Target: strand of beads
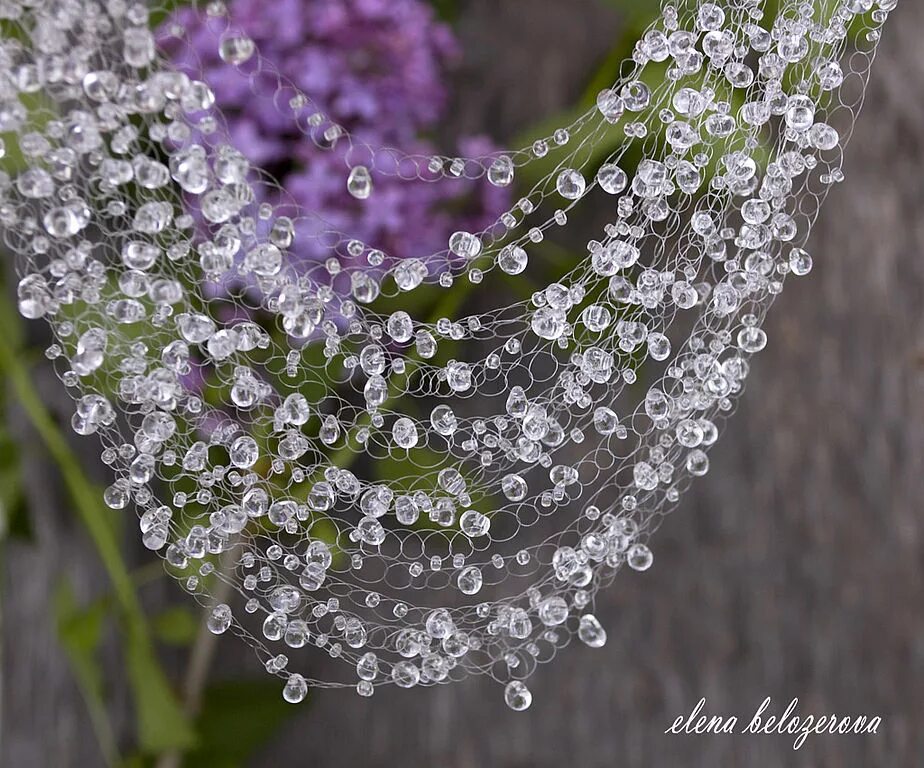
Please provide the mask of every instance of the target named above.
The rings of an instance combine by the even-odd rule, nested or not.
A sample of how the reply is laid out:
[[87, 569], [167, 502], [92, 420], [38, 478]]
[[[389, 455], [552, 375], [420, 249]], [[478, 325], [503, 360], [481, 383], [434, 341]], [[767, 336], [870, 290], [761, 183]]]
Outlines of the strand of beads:
[[[722, 14], [714, 4], [697, 5], [698, 34], [668, 41], [670, 84], [646, 96], [648, 111], [671, 125], [663, 152], [648, 133], [638, 169], [619, 201], [619, 215], [580, 264], [525, 302], [451, 322], [421, 323], [407, 313], [337, 312], [336, 286], [293, 269], [287, 251], [303, 217], [282, 218], [263, 192], [279, 188], [228, 148], [219, 113], [203, 142], [182, 116], [209, 101], [201, 87], [158, 61], [141, 7], [46, 15], [41, 8], [22, 12], [22, 38], [36, 46], [3, 43], [20, 92], [43, 89], [53, 106], [30, 126], [19, 102], [4, 103], [3, 119], [19, 133], [28, 167], [3, 195], [4, 237], [20, 262], [22, 314], [50, 319], [59, 341], [50, 351], [76, 400], [75, 430], [99, 434], [118, 478], [105, 496], [111, 507], [137, 506], [143, 540], [204, 604], [216, 581], [225, 581], [243, 597], [243, 613], [224, 603], [209, 608], [212, 631], [233, 630], [256, 648], [269, 672], [284, 678], [287, 701], [303, 699], [309, 686], [355, 685], [363, 696], [387, 681], [406, 688], [486, 673], [505, 683], [507, 704], [521, 710], [532, 700], [523, 680], [576, 635], [591, 648], [605, 643], [605, 631], [588, 607], [624, 564], [641, 571], [652, 565], [649, 537], [694, 477], [708, 471], [708, 450], [743, 387], [749, 360], [767, 341], [759, 325], [788, 273], [804, 274], [812, 265], [803, 245], [829, 185], [841, 177], [837, 163], [860, 101], [839, 101], [847, 28], [861, 16], [869, 51], [848, 61], [860, 91], [890, 4], [858, 2], [835, 8], [788, 4], [769, 28], [761, 27], [758, 3], [742, 3]], [[586, 140], [537, 189], [539, 201], [556, 194], [577, 203], [612, 177], [587, 185], [579, 170]], [[314, 680], [290, 670], [289, 656], [310, 644], [345, 662], [346, 680]], [[349, 463], [354, 456], [404, 467], [389, 483], [369, 482]], [[682, 158], [696, 149], [716, 167], [705, 195]], [[65, 66], [49, 66], [47, 41], [64, 30], [74, 42]], [[520, 530], [547, 518], [557, 529], [534, 544], [519, 542]], [[638, 403], [625, 386], [666, 365]], [[478, 405], [458, 414], [442, 401], [423, 419], [412, 408], [433, 399]], [[464, 360], [447, 359], [439, 349], [455, 342], [473, 346]], [[425, 588], [439, 596], [441, 608], [408, 599]], [[778, 137], [763, 159], [756, 136], [769, 131]], [[465, 256], [478, 238], [468, 234], [454, 246]], [[336, 249], [340, 235], [322, 230], [317, 236]], [[279, 323], [258, 323], [257, 310], [269, 310]], [[745, 63], [749, 50], [758, 55], [757, 73]], [[731, 87], [726, 110], [714, 94]], [[137, 199], [122, 189], [131, 181], [140, 188]], [[173, 494], [163, 504], [155, 480]], [[497, 342], [484, 354], [474, 344]], [[219, 289], [203, 287], [203, 272]], [[487, 593], [504, 582], [507, 594]], [[604, 97], [600, 114], [615, 109]]]

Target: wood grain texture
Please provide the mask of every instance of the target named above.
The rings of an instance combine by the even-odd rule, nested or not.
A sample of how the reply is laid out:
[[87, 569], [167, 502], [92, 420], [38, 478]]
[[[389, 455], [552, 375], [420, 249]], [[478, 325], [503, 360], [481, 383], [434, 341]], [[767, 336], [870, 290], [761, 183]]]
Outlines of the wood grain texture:
[[[600, 651], [574, 645], [532, 678], [533, 706], [520, 715], [505, 708], [499, 687], [483, 679], [429, 691], [380, 690], [370, 702], [347, 692], [319, 692], [252, 765], [490, 768], [701, 766], [909, 767], [924, 764], [924, 430], [924, 122], [919, 83], [924, 82], [924, 3], [904, 0], [889, 25], [846, 165], [847, 181], [833, 192], [810, 243], [816, 266], [809, 278], [791, 282], [768, 318], [769, 347], [756, 359], [744, 399], [712, 456], [713, 468], [666, 521], [654, 540], [655, 568], [644, 574], [623, 573], [594, 609], [609, 631], [609, 643]], [[82, 705], [43, 609], [61, 571], [73, 572], [91, 595], [102, 579], [81, 533], [53, 489], [42, 488], [32, 500], [40, 536], [36, 547], [8, 547], [4, 557], [2, 765], [18, 768], [99, 765]], [[604, 54], [619, 25], [612, 9], [592, 1], [471, 0], [459, 24], [468, 60], [455, 110], [464, 133], [488, 125], [496, 136], [512, 136], [535, 118], [566, 107]], [[781, 707], [798, 695], [804, 712], [878, 714], [885, 720], [878, 736], [814, 736], [795, 754], [788, 736], [670, 736], [663, 733], [677, 715], [688, 712], [703, 695], [711, 712], [749, 717], [766, 695]], [[230, 640], [220, 647], [219, 673], [257, 667], [247, 650]], [[519, 93], [525, 72], [534, 77], [535, 88]]]

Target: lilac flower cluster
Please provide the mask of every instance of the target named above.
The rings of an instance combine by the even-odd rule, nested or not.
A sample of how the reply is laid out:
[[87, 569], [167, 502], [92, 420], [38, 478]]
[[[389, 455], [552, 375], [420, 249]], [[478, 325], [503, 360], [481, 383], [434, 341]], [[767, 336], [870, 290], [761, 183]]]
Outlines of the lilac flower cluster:
[[[435, 148], [422, 136], [444, 117], [448, 103], [445, 74], [460, 53], [451, 29], [435, 19], [431, 7], [418, 0], [231, 0], [229, 8], [235, 26], [254, 40], [264, 57], [335, 120], [372, 147], [393, 147], [410, 154], [431, 154]], [[162, 31], [179, 22], [187, 31], [190, 46], [165, 43], [165, 49], [180, 69], [201, 70], [224, 113], [232, 142], [252, 163], [272, 172], [299, 206], [318, 214], [342, 232], [398, 257], [419, 257], [445, 248], [449, 234], [458, 228], [476, 232], [492, 225], [509, 203], [509, 193], [482, 180], [407, 181], [373, 172], [374, 191], [369, 201], [356, 201], [346, 190], [346, 146], [323, 151], [296, 128], [291, 117], [280, 113], [273, 101], [273, 88], [251, 88], [248, 79], [220, 60], [217, 28], [199, 12], [182, 7], [163, 24]], [[494, 149], [484, 137], [469, 137], [458, 142], [460, 155], [482, 155]], [[326, 255], [316, 243], [304, 240], [296, 249], [297, 257], [314, 260]]]

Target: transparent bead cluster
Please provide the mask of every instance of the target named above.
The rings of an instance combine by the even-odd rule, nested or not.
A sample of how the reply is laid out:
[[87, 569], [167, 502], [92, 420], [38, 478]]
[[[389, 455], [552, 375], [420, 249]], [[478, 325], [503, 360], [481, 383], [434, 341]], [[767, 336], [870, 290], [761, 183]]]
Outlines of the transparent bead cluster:
[[[71, 426], [81, 435], [97, 434], [116, 479], [104, 494], [110, 508], [138, 510], [141, 540], [206, 608], [209, 630], [236, 633], [254, 648], [291, 703], [304, 699], [310, 687], [351, 687], [368, 697], [378, 685], [425, 686], [485, 673], [503, 684], [508, 706], [526, 710], [533, 698], [524, 680], [575, 636], [592, 649], [606, 643], [604, 624], [593, 612], [594, 595], [624, 567], [643, 572], [652, 565], [651, 535], [694, 478], [708, 472], [710, 450], [744, 386], [752, 357], [768, 343], [761, 321], [789, 275], [805, 276], [813, 265], [804, 243], [830, 186], [842, 180], [841, 156], [860, 106], [882, 26], [897, 0], [792, 0], [767, 15], [762, 1], [666, 2], [616, 82], [581, 119], [530, 147], [485, 158], [411, 158], [356, 143], [342, 182], [357, 201], [376, 206], [374, 175], [384, 171], [443, 183], [483, 172], [497, 186], [509, 186], [524, 165], [542, 159], [556, 165], [486, 232], [455, 232], [440, 254], [387, 254], [301, 209], [231, 144], [209, 83], [169, 66], [150, 29], [157, 7], [117, 0], [1, 1], [0, 13], [18, 32], [0, 40], [0, 132], [14, 135], [24, 163], [16, 176], [0, 178], [0, 221], [6, 246], [17, 258], [19, 312], [50, 323], [57, 341], [47, 350], [76, 405]], [[399, 305], [424, 283], [450, 289], [462, 279], [489, 298], [503, 296], [506, 276], [539, 281], [529, 250], [589, 198], [608, 200], [612, 217], [576, 265], [522, 301], [452, 318], [374, 311], [380, 297]], [[235, 33], [230, 10], [213, 1], [201, 11], [229, 25], [218, 44], [230, 76], [257, 87], [273, 69], [248, 38]], [[277, 105], [320, 146], [356, 141], [281, 80]], [[317, 263], [295, 265], [289, 250], [300, 238], [315, 238], [330, 254]], [[310, 676], [312, 652], [342, 660], [336, 680]], [[389, 482], [370, 481], [366, 469], [382, 460], [395, 467]], [[528, 529], [541, 520], [556, 533], [530, 537]], [[240, 599], [215, 600], [221, 584]]]

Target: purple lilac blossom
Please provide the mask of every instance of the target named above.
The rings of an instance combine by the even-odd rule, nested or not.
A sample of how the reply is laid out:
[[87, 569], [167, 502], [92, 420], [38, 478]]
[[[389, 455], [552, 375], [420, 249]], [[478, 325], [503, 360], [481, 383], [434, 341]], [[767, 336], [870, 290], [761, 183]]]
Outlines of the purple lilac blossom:
[[[436, 20], [430, 6], [415, 0], [232, 0], [228, 7], [235, 26], [254, 40], [264, 58], [306, 93], [330, 118], [373, 147], [393, 147], [409, 154], [429, 155], [436, 150], [421, 134], [432, 130], [445, 115], [449, 97], [445, 83], [447, 71], [460, 55], [452, 29]], [[291, 115], [281, 114], [274, 102], [274, 83], [268, 80], [252, 90], [247, 78], [220, 60], [218, 25], [190, 8], [181, 8], [162, 25], [162, 32], [177, 22], [187, 29], [189, 47], [167, 39], [163, 46], [178, 67], [203, 78], [211, 87], [223, 112], [232, 142], [251, 162], [274, 175], [299, 207], [317, 214], [350, 237], [397, 257], [422, 257], [445, 248], [452, 230], [480, 231], [491, 226], [509, 203], [509, 191], [493, 187], [485, 180], [408, 181], [373, 172], [373, 194], [366, 202], [353, 199], [346, 190], [346, 141], [331, 150], [322, 150], [298, 130]], [[295, 240], [294, 257], [315, 262], [329, 255], [315, 240]], [[495, 149], [485, 137], [467, 137], [458, 142], [460, 155], [483, 155]]]

